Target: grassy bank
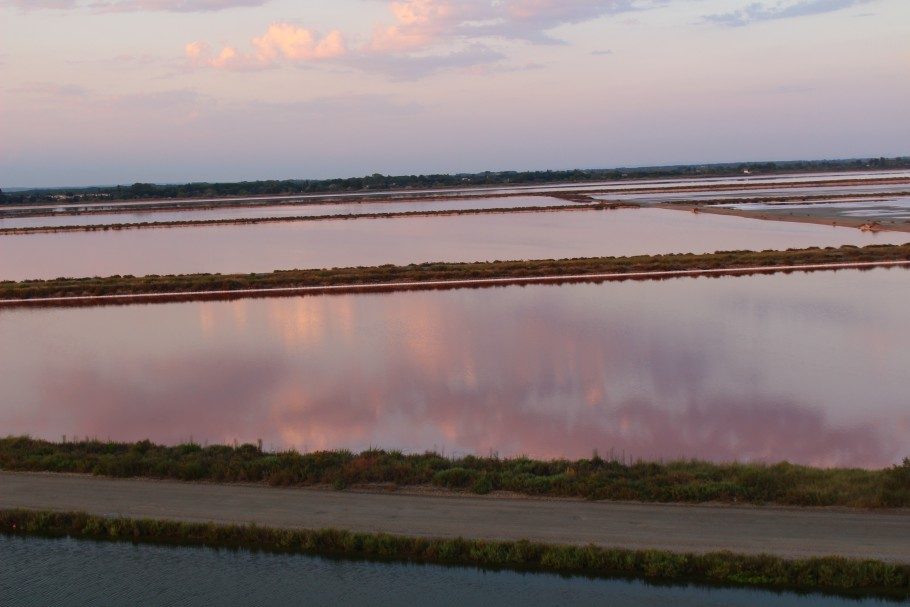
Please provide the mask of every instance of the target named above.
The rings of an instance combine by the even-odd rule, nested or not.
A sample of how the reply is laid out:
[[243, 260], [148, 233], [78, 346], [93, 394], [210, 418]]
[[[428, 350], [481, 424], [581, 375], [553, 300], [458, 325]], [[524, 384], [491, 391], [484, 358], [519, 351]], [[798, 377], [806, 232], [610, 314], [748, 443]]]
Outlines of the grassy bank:
[[179, 220], [167, 221], [51, 226], [35, 226], [0, 229], [0, 236], [22, 235], [44, 233], [73, 232], [112, 231], [150, 228], [201, 227], [229, 225], [251, 225], [269, 223], [308, 222], [338, 220], [381, 219], [489, 214], [507, 214], [557, 211], [610, 210], [621, 208], [638, 208], [637, 205], [618, 203], [596, 203], [589, 203], [472, 209], [423, 210], [353, 214], [349, 213], [322, 215], [283, 216], [251, 218], [230, 218], [199, 220]]
[[330, 530], [287, 530], [262, 527], [96, 517], [84, 514], [23, 511], [0, 511], [0, 532], [9, 535], [33, 535], [109, 541], [122, 541], [193, 546], [240, 548], [275, 552], [364, 559], [587, 575], [595, 577], [632, 577], [664, 582], [694, 582], [797, 590], [881, 594], [901, 598], [910, 594], [910, 566], [832, 557], [795, 560], [766, 556], [745, 556], [728, 553], [684, 554], [653, 550], [646, 551], [553, 545], [525, 542], [486, 541], [459, 539], [431, 539]]
[[204, 274], [96, 277], [92, 278], [61, 278], [49, 280], [0, 281], [0, 299], [36, 299], [52, 297], [155, 294], [170, 293], [377, 284], [385, 283], [532, 277], [537, 276], [572, 276], [597, 274], [732, 269], [759, 266], [785, 266], [818, 264], [899, 261], [910, 260], [910, 244], [855, 247], [794, 249], [783, 251], [736, 251], [707, 254], [678, 254], [520, 261], [503, 261], [468, 263], [428, 263], [399, 266], [390, 265], [367, 267], [277, 271], [268, 273], [234, 274]]
[[589, 459], [537, 461], [525, 458], [467, 457], [453, 459], [430, 453], [408, 455], [392, 451], [372, 450], [357, 454], [346, 451], [300, 453], [293, 451], [271, 453], [254, 446], [203, 446], [191, 444], [169, 447], [150, 443], [78, 442], [54, 443], [23, 437], [0, 438], [0, 469], [11, 471], [37, 471], [85, 473], [115, 477], [141, 477], [190, 481], [251, 482], [282, 486], [331, 486], [337, 489], [366, 484], [384, 483], [400, 487], [424, 485], [483, 494], [500, 489], [528, 495], [656, 502], [714, 502], [808, 506], [910, 507], [910, 460], [885, 470], [823, 469], [787, 464], [718, 464], [696, 461], [682, 461], [665, 463], [613, 461], [596, 456]]

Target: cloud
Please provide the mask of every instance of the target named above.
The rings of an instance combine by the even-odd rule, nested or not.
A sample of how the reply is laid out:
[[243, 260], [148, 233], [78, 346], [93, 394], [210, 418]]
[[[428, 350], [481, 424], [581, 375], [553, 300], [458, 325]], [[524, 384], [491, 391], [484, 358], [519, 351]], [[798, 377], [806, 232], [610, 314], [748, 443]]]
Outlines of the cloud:
[[371, 52], [383, 52], [406, 51], [428, 46], [448, 31], [461, 20], [468, 18], [476, 12], [471, 1], [457, 3], [446, 0], [405, 0], [391, 2], [389, 8], [395, 19], [394, 25], [377, 26], [367, 47]]
[[369, 48], [374, 51], [405, 50], [427, 46], [441, 40], [457, 38], [470, 39], [489, 37], [526, 40], [538, 43], [558, 43], [545, 32], [563, 25], [582, 22], [608, 15], [643, 10], [664, 4], [658, 0], [460, 0], [402, 0], [390, 3], [390, 9], [395, 19], [395, 24], [376, 27]]
[[22, 10], [54, 9], [61, 10], [74, 10], [83, 9], [98, 12], [132, 12], [147, 11], [170, 12], [210, 12], [241, 7], [252, 7], [265, 5], [271, 0], [6, 0], [0, 4], [16, 7]]
[[143, 65], [149, 65], [157, 63], [161, 60], [159, 57], [149, 54], [140, 54], [122, 53], [113, 57], [113, 61], [120, 64]]
[[421, 105], [412, 101], [400, 101], [390, 95], [372, 94], [350, 94], [319, 97], [303, 101], [277, 103], [273, 102], [251, 102], [242, 107], [242, 111], [265, 111], [272, 115], [289, 116], [330, 116], [335, 117], [342, 115], [357, 117], [367, 115], [386, 115], [411, 116], [423, 109]]
[[211, 100], [192, 90], [185, 89], [170, 90], [125, 94], [97, 99], [97, 103], [116, 109], [170, 112], [176, 109], [192, 109], [204, 103], [211, 103]]
[[336, 30], [331, 31], [324, 37], [320, 39], [310, 30], [285, 23], [277, 23], [270, 26], [264, 35], [253, 39], [252, 43], [256, 50], [256, 58], [262, 61], [271, 62], [283, 58], [296, 61], [326, 59], [340, 56], [346, 53], [345, 43], [340, 31]]
[[480, 44], [475, 44], [462, 49], [446, 53], [423, 55], [377, 54], [363, 53], [351, 57], [349, 65], [368, 72], [377, 72], [385, 74], [395, 80], [416, 80], [444, 70], [466, 69], [498, 62], [506, 58], [504, 54]]
[[82, 97], [86, 96], [87, 92], [83, 87], [71, 84], [63, 84], [43, 82], [33, 82], [19, 87], [13, 90], [17, 92], [40, 98]]
[[204, 66], [220, 69], [245, 70], [267, 68], [282, 62], [297, 62], [318, 61], [338, 58], [346, 54], [347, 50], [344, 39], [340, 31], [334, 30], [322, 37], [310, 30], [287, 23], [273, 23], [262, 36], [254, 37], [251, 41], [252, 51], [247, 53], [241, 52], [232, 46], [225, 46], [217, 54], [213, 54], [210, 47], [205, 42], [195, 41], [187, 44], [184, 50], [185, 56], [191, 65], [199, 67]]
[[335, 29], [321, 38], [311, 30], [286, 23], [274, 23], [263, 36], [251, 38], [252, 51], [245, 52], [232, 45], [225, 45], [216, 54], [205, 42], [195, 41], [186, 45], [184, 51], [190, 66], [234, 70], [259, 70], [285, 63], [328, 61], [366, 71], [380, 72], [400, 80], [416, 79], [441, 70], [485, 66], [504, 59], [505, 55], [489, 46], [490, 39], [517, 39], [550, 44], [560, 42], [548, 36], [547, 31], [562, 25], [581, 22], [606, 15], [642, 10], [665, 4], [665, 0], [395, 0], [387, 3], [393, 21], [375, 25], [370, 36], [352, 47], [348, 46], [341, 31]]
[[744, 26], [758, 22], [809, 16], [833, 12], [865, 4], [873, 0], [798, 0], [787, 2], [778, 2], [772, 5], [758, 2], [750, 4], [743, 8], [725, 13], [709, 15], [705, 17], [706, 21], [737, 27]]

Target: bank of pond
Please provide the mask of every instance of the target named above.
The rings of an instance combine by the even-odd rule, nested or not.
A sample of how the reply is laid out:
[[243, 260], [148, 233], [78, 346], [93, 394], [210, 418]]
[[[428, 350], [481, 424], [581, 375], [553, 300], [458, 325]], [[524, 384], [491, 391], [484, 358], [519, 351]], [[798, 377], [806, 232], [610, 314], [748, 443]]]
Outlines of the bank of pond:
[[15, 597], [16, 604], [103, 604], [234, 602], [245, 596], [257, 604], [277, 605], [303, 601], [309, 604], [490, 604], [585, 604], [640, 605], [673, 603], [699, 605], [873, 605], [906, 599], [910, 590], [910, 566], [832, 557], [797, 560], [726, 553], [692, 554], [512, 542], [418, 538], [328, 530], [290, 530], [255, 527], [98, 517], [77, 513], [2, 511], [0, 515], [0, 551], [5, 557], [0, 579], [5, 596]]
[[326, 486], [342, 489], [353, 486], [374, 485], [401, 487], [426, 486], [484, 494], [499, 491], [538, 496], [655, 502], [766, 504], [798, 506], [840, 506], [874, 508], [910, 506], [910, 460], [881, 470], [817, 468], [787, 464], [721, 464], [699, 461], [654, 462], [605, 459], [598, 454], [586, 459], [533, 460], [525, 457], [511, 458], [467, 456], [449, 459], [437, 453], [409, 454], [375, 449], [356, 454], [348, 451], [321, 451], [303, 454], [294, 451], [266, 452], [258, 445], [235, 446], [186, 444], [170, 447], [144, 441], [137, 443], [86, 441], [55, 443], [23, 437], [0, 438], [0, 470], [84, 473], [107, 476], [199, 481], [264, 483], [275, 486]]
[[220, 274], [113, 275], [104, 277], [62, 278], [39, 280], [0, 281], [0, 300], [186, 293], [327, 287], [409, 284], [510, 279], [581, 277], [592, 275], [610, 275], [735, 270], [740, 269], [797, 266], [859, 264], [910, 261], [910, 243], [900, 245], [894, 244], [777, 250], [735, 250], [696, 254], [673, 254], [478, 262], [434, 262], [404, 265], [361, 266], [344, 268], [281, 270], [264, 273]]

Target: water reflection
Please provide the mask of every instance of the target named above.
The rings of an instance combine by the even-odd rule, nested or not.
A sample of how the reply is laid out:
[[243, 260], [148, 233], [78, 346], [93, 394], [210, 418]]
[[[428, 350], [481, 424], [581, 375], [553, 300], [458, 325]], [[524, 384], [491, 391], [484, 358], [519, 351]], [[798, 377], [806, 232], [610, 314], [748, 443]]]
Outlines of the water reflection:
[[715, 460], [787, 460], [819, 465], [885, 466], [909, 455], [910, 422], [905, 379], [910, 333], [903, 306], [910, 296], [907, 269], [616, 283], [169, 304], [112, 308], [14, 310], [0, 311], [0, 429], [57, 439], [61, 434], [175, 442], [188, 439], [223, 442], [263, 439], [267, 446], [306, 449], [385, 447], [541, 456], [588, 456], [592, 449], [643, 458], [699, 457]]
[[886, 232], [871, 234], [848, 228], [786, 222], [775, 222], [709, 214], [696, 214], [660, 209], [627, 209], [607, 211], [565, 211], [511, 215], [481, 215], [290, 223], [76, 233], [35, 234], [0, 237], [0, 280], [37, 278], [213, 272], [267, 272], [280, 269], [414, 263], [432, 261], [480, 261], [500, 259], [545, 259], [574, 257], [798, 248], [813, 246], [865, 245], [875, 243], [906, 243], [910, 238], [906, 233]]

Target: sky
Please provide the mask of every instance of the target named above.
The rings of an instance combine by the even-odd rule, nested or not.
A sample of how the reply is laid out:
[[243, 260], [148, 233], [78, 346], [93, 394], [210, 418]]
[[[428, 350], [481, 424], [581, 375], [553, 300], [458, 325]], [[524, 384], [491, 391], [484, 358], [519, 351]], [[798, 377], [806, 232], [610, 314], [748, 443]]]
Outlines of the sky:
[[0, 187], [340, 177], [383, 174], [584, 168], [785, 159], [910, 155], [910, 0], [195, 0], [0, 0]]

